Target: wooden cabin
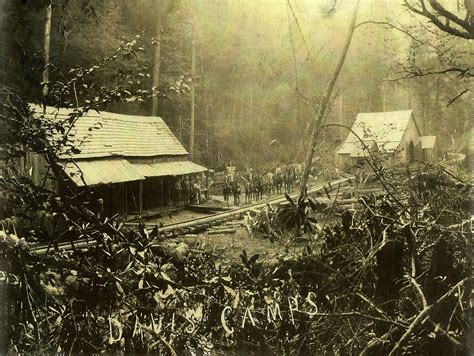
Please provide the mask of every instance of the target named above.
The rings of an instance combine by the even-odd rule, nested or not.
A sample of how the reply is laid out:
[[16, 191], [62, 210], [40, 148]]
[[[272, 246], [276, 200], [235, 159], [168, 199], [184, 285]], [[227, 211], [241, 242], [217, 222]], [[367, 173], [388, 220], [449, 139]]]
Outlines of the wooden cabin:
[[[164, 209], [185, 199], [176, 188], [177, 181], [193, 175], [199, 175], [208, 169], [189, 160], [189, 154], [162, 119], [158, 117], [124, 115], [115, 113], [91, 111], [79, 118], [68, 128], [76, 150], [73, 154], [64, 154], [60, 163], [63, 171], [78, 189], [88, 186], [93, 188], [103, 205], [100, 209], [106, 214], [142, 215], [146, 211]], [[44, 116], [45, 120], [66, 120], [72, 110], [64, 109], [46, 108], [46, 114], [39, 106], [32, 106], [34, 112]], [[30, 174], [38, 181], [45, 178], [45, 168], [39, 157], [34, 157]], [[52, 182], [56, 189], [61, 189], [56, 182]]]
[[337, 151], [337, 163], [339, 167], [363, 162], [365, 158], [369, 153], [385, 157], [388, 164], [393, 165], [417, 161], [432, 160], [436, 158], [435, 149], [436, 136], [422, 136], [421, 132], [413, 114], [413, 110], [399, 110], [401, 111], [366, 113], [359, 113], [346, 139]]

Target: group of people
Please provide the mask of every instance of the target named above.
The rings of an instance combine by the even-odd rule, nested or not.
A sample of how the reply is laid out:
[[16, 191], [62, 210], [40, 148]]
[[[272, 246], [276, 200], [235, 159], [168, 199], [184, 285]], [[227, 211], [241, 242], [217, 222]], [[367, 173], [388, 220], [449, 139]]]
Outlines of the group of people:
[[193, 176], [183, 176], [176, 180], [174, 187], [175, 193], [175, 200], [178, 201], [184, 200], [185, 205], [192, 204], [200, 204], [204, 198], [204, 200], [209, 200], [209, 189], [212, 184], [212, 178], [208, 175], [203, 173]]
[[234, 205], [239, 205], [240, 203], [241, 187], [239, 183], [237, 177], [232, 180], [226, 176], [226, 180], [224, 181], [223, 190], [224, 201], [229, 204], [230, 198], [231, 197], [233, 197]]
[[262, 200], [265, 196], [269, 197], [274, 193], [291, 193], [301, 174], [301, 167], [298, 165], [289, 165], [285, 166], [278, 166], [266, 169], [254, 169], [250, 168], [247, 173], [241, 173], [237, 172], [227, 173], [223, 185], [223, 194], [225, 202], [229, 204], [232, 197], [234, 205], [239, 205], [241, 201], [240, 197], [243, 189], [245, 196], [245, 203], [247, 204]]

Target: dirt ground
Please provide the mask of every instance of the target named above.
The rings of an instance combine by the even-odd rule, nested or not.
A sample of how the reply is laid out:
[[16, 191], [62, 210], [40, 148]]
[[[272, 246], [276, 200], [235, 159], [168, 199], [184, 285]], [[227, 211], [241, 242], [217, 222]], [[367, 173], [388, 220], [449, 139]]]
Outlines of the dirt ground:
[[[188, 209], [184, 209], [179, 211], [170, 213], [164, 212], [162, 217], [146, 218], [144, 220], [147, 224], [154, 223], [160, 225], [161, 223], [165, 225], [172, 224], [210, 215], [212, 214], [207, 213], [202, 213]], [[244, 206], [251, 205], [249, 204], [245, 204], [245, 195], [241, 193], [241, 204], [237, 205], [234, 205], [233, 197], [229, 198], [229, 203], [225, 203], [223, 196], [218, 194], [214, 194], [208, 202], [204, 202], [199, 205], [205, 206], [209, 206], [233, 208], [237, 209]], [[269, 196], [264, 196], [264, 200], [256, 201], [253, 203], [259, 203], [272, 198], [284, 196], [281, 194], [274, 193]], [[312, 180], [311, 183], [313, 185], [318, 184], [325, 181], [321, 179], [319, 180]], [[297, 192], [296, 186], [293, 190], [293, 192]]]
[[[293, 243], [290, 238], [285, 238], [280, 241], [271, 242], [269, 239], [260, 235], [250, 236], [245, 226], [238, 226], [235, 233], [215, 234], [210, 234], [206, 232], [196, 235], [192, 235], [185, 237], [180, 237], [167, 240], [167, 244], [173, 245], [177, 245], [183, 242], [187, 244], [190, 248], [209, 250], [222, 255], [223, 260], [232, 261], [239, 261], [241, 252], [245, 249], [248, 255], [260, 254], [260, 260], [265, 260], [269, 261], [284, 255], [290, 258], [300, 253], [304, 247], [304, 243]], [[166, 224], [192, 219], [197, 217], [209, 215], [191, 211], [185, 210], [167, 220], [159, 219]], [[314, 216], [322, 225], [334, 223], [337, 219], [333, 215], [334, 211], [328, 208], [325, 212], [319, 213]], [[356, 187], [345, 187], [341, 189], [338, 201], [342, 199], [354, 199], [351, 193]], [[317, 198], [318, 202], [330, 205], [336, 196], [332, 192], [331, 200], [323, 194]], [[215, 201], [209, 203], [216, 205], [219, 203], [224, 204], [218, 197]], [[351, 205], [345, 205], [347, 209]], [[329, 212], [330, 217], [326, 216]]]
[[279, 256], [296, 254], [302, 250], [304, 244], [296, 244], [292, 243], [288, 240], [271, 242], [269, 239], [262, 236], [253, 236], [252, 238], [245, 227], [236, 227], [236, 233], [210, 234], [207, 232], [202, 233], [194, 237], [180, 237], [167, 240], [167, 243], [177, 245], [183, 241], [191, 248], [213, 251], [221, 255], [224, 261], [239, 261], [241, 252], [245, 250], [249, 256], [256, 254], [260, 254], [260, 260], [271, 260], [275, 259]]

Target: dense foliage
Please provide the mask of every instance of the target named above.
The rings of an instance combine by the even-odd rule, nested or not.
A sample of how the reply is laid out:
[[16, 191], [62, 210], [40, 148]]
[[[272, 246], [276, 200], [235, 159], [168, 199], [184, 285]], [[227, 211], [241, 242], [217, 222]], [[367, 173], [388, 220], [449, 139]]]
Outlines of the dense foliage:
[[[41, 71], [44, 66], [43, 44], [45, 1], [7, 3], [2, 19], [4, 49], [1, 94], [0, 137], [2, 214], [0, 237], [0, 295], [2, 302], [0, 352], [159, 352], [165, 354], [196, 352], [316, 354], [326, 353], [401, 354], [466, 354], [468, 350], [471, 280], [470, 183], [444, 168], [430, 166], [412, 173], [408, 168], [390, 171], [372, 157], [368, 163], [384, 192], [360, 196], [353, 209], [325, 209], [316, 199], [304, 196], [278, 208], [268, 207], [248, 221], [250, 228], [273, 240], [288, 239], [304, 248], [269, 261], [243, 251], [240, 261], [227, 261], [219, 252], [183, 243], [173, 245], [159, 239], [159, 227], [152, 230], [126, 228], [116, 219], [95, 214], [93, 189], [77, 192], [66, 178], [61, 192], [34, 181], [24, 163], [32, 153], [44, 158], [54, 179], [64, 179], [58, 161], [59, 154], [75, 153], [74, 140], [68, 135], [70, 126], [90, 110], [111, 110], [147, 114], [153, 97], [159, 95], [159, 112], [186, 142], [186, 120], [189, 109], [189, 86], [193, 80], [198, 86], [197, 111], [201, 121], [197, 124], [198, 158], [215, 164], [235, 158], [240, 162], [291, 161], [301, 156], [314, 100], [323, 92], [327, 74], [332, 70], [331, 54], [340, 44], [327, 25], [343, 23], [345, 12], [332, 7], [311, 9], [302, 6], [251, 5], [241, 12], [233, 2], [177, 2], [165, 15], [162, 38], [162, 73], [159, 88], [151, 88], [156, 7], [151, 1], [90, 0], [81, 2], [61, 1], [54, 2], [49, 94], [41, 98]], [[426, 82], [418, 78], [407, 88], [397, 82], [383, 82], [391, 66], [410, 61], [409, 71], [434, 62], [430, 56], [418, 62], [423, 49], [412, 45], [408, 58], [393, 50], [406, 43], [397, 36], [384, 37], [392, 46], [367, 41], [364, 25], [340, 81], [341, 87], [327, 119], [350, 123], [356, 112], [399, 109], [408, 91], [410, 105], [415, 96], [425, 117], [435, 111], [439, 118], [453, 117], [456, 121], [437, 120], [427, 132], [442, 132], [454, 138], [468, 121], [464, 105], [442, 108], [442, 103], [458, 90], [451, 80], [439, 79], [435, 92], [426, 89]], [[52, 122], [32, 113], [25, 103], [42, 101], [57, 107], [76, 107], [69, 119]], [[341, 138], [336, 131], [323, 136], [328, 164], [333, 145]], [[191, 42], [196, 45], [198, 74], [190, 77]], [[69, 241], [73, 251], [63, 253], [56, 248], [59, 241]], [[86, 250], [73, 244], [79, 237], [93, 242]], [[48, 243], [47, 251], [39, 255], [34, 248], [36, 243]], [[317, 22], [318, 38], [308, 28]]]
[[[306, 197], [294, 201], [288, 197], [288, 203], [275, 212], [267, 212], [270, 227], [307, 237], [302, 253], [282, 254], [277, 260], [261, 261], [258, 255], [250, 256], [244, 251], [239, 262], [225, 260], [217, 253], [183, 243], [174, 246], [158, 239], [159, 229], [151, 231], [129, 229], [114, 220], [93, 213], [87, 206], [87, 200], [69, 199], [35, 185], [26, 177], [4, 175], [1, 181], [6, 197], [18, 198], [28, 208], [3, 221], [0, 239], [6, 298], [5, 311], [8, 322], [8, 349], [12, 351], [95, 352], [101, 351], [154, 352], [170, 353], [213, 350], [243, 352], [317, 353], [326, 352], [354, 353], [363, 351], [367, 354], [412, 352], [423, 353], [462, 354], [466, 352], [471, 279], [469, 212], [469, 185], [438, 169], [427, 169], [415, 173], [379, 171], [380, 179], [391, 179], [390, 194], [361, 196], [356, 210], [339, 210], [341, 217], [319, 229], [310, 213], [317, 209], [317, 202]], [[5, 91], [10, 106], [4, 105], [4, 114], [19, 132], [13, 137], [34, 150], [53, 149], [38, 139], [47, 133], [40, 119], [32, 127], [30, 113], [19, 98]], [[84, 251], [78, 247], [67, 253], [55, 250], [55, 242], [61, 236], [73, 244], [78, 236], [96, 243]], [[50, 241], [50, 248], [42, 255], [35, 254], [30, 243], [34, 241]], [[14, 142], [4, 142], [3, 148], [14, 147]], [[51, 150], [50, 159], [54, 162], [55, 154]]]
[[[463, 354], [466, 350], [466, 338], [469, 325], [470, 258], [471, 240], [467, 229], [459, 225], [444, 226], [430, 220], [440, 212], [427, 202], [422, 214], [413, 219], [387, 196], [361, 197], [362, 209], [344, 212], [339, 222], [326, 227], [298, 258], [282, 255], [278, 261], [260, 262], [258, 256], [241, 255], [242, 262], [226, 261], [217, 254], [181, 243], [175, 246], [156, 240], [156, 232], [131, 231], [110, 220], [91, 220], [88, 225], [71, 225], [70, 229], [98, 242], [93, 248], [65, 253], [55, 252], [53, 247], [46, 256], [34, 255], [24, 237], [20, 239], [9, 229], [0, 237], [7, 268], [8, 317], [10, 326], [9, 349], [15, 351], [95, 352], [100, 351], [155, 352], [173, 353], [188, 350], [268, 351], [289, 353], [356, 352], [387, 353], [397, 345], [398, 352], [414, 352], [422, 354]], [[435, 195], [440, 190], [423, 188], [423, 192]], [[456, 210], [466, 218], [468, 211]], [[453, 202], [449, 208], [455, 208], [459, 202]]]

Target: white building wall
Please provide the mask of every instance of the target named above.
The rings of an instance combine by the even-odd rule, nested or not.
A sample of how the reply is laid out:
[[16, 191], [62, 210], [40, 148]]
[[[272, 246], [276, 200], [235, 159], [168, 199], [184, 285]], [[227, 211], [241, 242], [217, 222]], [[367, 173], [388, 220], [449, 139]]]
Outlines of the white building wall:
[[[416, 123], [415, 123], [413, 115], [410, 119], [405, 132], [403, 136], [397, 149], [398, 153], [395, 160], [401, 163], [408, 162], [409, 158], [409, 148], [410, 142], [413, 142], [415, 150], [415, 157], [421, 159], [419, 152], [417, 153], [421, 148], [420, 134], [417, 129]], [[394, 162], [395, 164], [398, 162]]]

